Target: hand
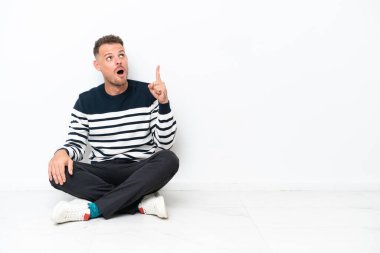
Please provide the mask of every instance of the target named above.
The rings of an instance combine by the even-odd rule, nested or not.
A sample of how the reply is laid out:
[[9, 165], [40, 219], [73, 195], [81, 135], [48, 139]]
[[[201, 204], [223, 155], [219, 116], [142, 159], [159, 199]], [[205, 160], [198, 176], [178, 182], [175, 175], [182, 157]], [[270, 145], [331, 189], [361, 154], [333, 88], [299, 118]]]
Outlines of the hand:
[[48, 173], [49, 179], [51, 182], [54, 178], [54, 182], [57, 184], [63, 185], [66, 181], [65, 170], [65, 165], [66, 167], [67, 165], [69, 174], [72, 175], [73, 173], [73, 162], [72, 160], [68, 155], [65, 150], [60, 150], [55, 153], [53, 157], [50, 161], [48, 167]]
[[156, 81], [153, 82], [148, 85], [148, 87], [152, 95], [157, 99], [160, 104], [165, 104], [169, 102], [166, 89], [165, 82], [162, 81], [160, 75], [160, 66], [158, 65], [156, 69]]

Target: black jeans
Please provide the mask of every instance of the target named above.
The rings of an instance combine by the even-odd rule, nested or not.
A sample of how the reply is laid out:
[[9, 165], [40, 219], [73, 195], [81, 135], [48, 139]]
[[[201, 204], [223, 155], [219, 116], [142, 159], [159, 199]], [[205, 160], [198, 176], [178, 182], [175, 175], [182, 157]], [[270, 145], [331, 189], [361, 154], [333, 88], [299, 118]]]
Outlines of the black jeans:
[[167, 184], [176, 173], [179, 167], [179, 159], [172, 151], [166, 150], [162, 150], [148, 158], [139, 162], [129, 163], [124, 160], [120, 159], [91, 164], [79, 162], [74, 162], [73, 175], [69, 175], [66, 167], [65, 171], [66, 177], [66, 182], [62, 185], [56, 184], [54, 180], [50, 181], [51, 185], [55, 188], [63, 191], [73, 196], [95, 202], [104, 218], [108, 219], [117, 213], [127, 213], [132, 214], [136, 213], [138, 204], [144, 196], [157, 191]]

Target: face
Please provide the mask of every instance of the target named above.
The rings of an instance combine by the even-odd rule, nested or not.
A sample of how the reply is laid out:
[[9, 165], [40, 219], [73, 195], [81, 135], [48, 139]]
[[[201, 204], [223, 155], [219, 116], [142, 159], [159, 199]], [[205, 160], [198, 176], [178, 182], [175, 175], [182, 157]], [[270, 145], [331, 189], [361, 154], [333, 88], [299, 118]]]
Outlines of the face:
[[115, 86], [120, 87], [126, 84], [127, 80], [128, 72], [128, 64], [127, 57], [125, 53], [124, 48], [121, 44], [102, 44], [99, 49], [99, 53], [96, 57], [94, 64], [95, 68], [102, 73], [106, 84]]

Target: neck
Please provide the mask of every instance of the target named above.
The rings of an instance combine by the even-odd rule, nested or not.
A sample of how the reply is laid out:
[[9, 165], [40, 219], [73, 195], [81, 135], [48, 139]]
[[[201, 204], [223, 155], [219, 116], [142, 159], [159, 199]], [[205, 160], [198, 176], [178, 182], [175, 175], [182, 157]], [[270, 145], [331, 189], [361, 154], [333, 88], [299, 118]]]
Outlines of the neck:
[[114, 84], [107, 82], [105, 82], [105, 89], [106, 93], [112, 96], [118, 95], [122, 93], [127, 90], [128, 86], [128, 82], [127, 81], [123, 84]]

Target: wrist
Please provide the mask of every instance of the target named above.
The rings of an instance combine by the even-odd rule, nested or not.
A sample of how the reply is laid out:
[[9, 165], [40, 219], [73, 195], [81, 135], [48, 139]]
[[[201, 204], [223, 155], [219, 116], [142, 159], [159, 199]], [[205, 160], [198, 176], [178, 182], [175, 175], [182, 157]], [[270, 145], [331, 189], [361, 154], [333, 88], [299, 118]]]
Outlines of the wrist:
[[54, 154], [55, 156], [58, 152], [59, 153], [65, 152], [69, 157], [69, 151], [65, 148], [61, 148], [57, 150]]
[[168, 104], [169, 102], [169, 101], [167, 98], [166, 100], [160, 101], [159, 100], [159, 104], [164, 105], [164, 104]]

